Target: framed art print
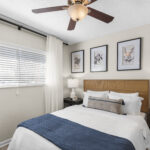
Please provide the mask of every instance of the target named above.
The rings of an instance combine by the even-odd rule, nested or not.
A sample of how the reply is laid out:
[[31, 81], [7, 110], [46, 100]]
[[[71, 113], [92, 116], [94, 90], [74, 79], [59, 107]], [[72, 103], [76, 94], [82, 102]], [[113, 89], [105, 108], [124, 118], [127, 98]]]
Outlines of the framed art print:
[[84, 50], [80, 50], [82, 51], [76, 51], [71, 53], [71, 72], [74, 73], [83, 73], [84, 71]]
[[104, 46], [95, 47], [90, 49], [90, 71], [93, 72], [106, 72], [107, 70], [107, 61], [108, 61], [107, 59], [108, 45], [104, 45]]
[[134, 39], [120, 42], [117, 43], [117, 69], [118, 71], [135, 70], [140, 70], [141, 68], [141, 38], [136, 38], [138, 39]]

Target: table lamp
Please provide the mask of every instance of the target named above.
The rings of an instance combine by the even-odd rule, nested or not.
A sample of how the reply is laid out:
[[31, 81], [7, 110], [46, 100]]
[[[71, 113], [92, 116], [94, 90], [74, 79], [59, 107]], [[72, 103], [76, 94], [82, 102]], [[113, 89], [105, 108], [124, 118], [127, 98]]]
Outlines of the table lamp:
[[71, 99], [76, 100], [77, 98], [75, 92], [75, 87], [76, 89], [79, 85], [79, 80], [77, 79], [68, 79], [68, 88], [71, 88], [72, 90], [70, 94], [70, 98], [73, 98]]

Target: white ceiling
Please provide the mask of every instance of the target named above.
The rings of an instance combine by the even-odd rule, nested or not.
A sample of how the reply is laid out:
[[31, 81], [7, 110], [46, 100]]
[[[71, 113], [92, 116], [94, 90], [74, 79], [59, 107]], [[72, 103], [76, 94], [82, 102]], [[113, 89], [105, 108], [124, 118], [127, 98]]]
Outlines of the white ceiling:
[[63, 5], [67, 5], [67, 0], [0, 0], [0, 13], [6, 16], [14, 19], [23, 23], [38, 29], [49, 34], [57, 36], [65, 42], [71, 44], [91, 39], [100, 37], [107, 34], [123, 30], [146, 24], [150, 24], [150, 0], [99, 0], [91, 5], [89, 6], [101, 11], [102, 11], [115, 17], [114, 21], [108, 24], [104, 23], [93, 18], [88, 16], [83, 20], [77, 23], [76, 29], [73, 31], [67, 31], [69, 21], [69, 17], [66, 11], [62, 11], [40, 14], [33, 14], [30, 10], [37, 8], [54, 6]]

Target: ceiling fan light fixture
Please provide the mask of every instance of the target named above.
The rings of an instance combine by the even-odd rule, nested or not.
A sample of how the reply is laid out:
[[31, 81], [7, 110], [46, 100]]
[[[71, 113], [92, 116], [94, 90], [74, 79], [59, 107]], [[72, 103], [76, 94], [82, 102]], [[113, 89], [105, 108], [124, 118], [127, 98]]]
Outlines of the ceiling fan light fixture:
[[88, 13], [88, 8], [85, 6], [81, 4], [73, 4], [75, 5], [71, 5], [68, 9], [68, 12], [72, 20], [77, 21], [81, 20], [86, 17], [86, 16]]

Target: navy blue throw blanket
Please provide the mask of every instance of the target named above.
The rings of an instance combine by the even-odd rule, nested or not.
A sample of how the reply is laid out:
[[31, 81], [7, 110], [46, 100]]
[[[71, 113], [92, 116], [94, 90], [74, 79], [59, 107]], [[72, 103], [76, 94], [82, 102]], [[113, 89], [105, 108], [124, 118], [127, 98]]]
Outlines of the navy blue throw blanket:
[[79, 124], [50, 114], [48, 114], [23, 122], [17, 126], [19, 127], [24, 127], [31, 130], [50, 141], [51, 142], [63, 150], [135, 150], [134, 146], [133, 145], [129, 140], [115, 136], [110, 135], [84, 126]]

